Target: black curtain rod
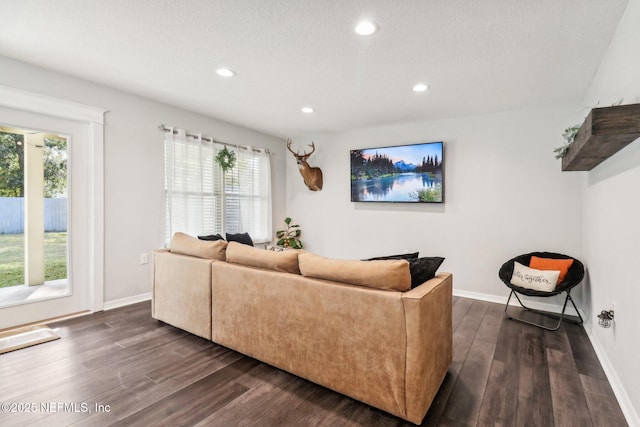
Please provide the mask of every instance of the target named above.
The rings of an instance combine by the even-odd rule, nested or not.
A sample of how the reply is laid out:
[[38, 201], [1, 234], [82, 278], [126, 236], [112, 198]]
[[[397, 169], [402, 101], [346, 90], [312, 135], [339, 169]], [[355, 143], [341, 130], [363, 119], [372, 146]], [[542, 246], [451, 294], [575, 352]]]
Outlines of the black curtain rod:
[[[214, 143], [232, 147], [247, 149], [249, 148], [248, 146], [238, 145], [224, 142], [215, 140], [213, 138], [209, 137], [202, 136], [201, 139], [211, 143]], [[159, 125], [159, 129], [164, 132], [171, 132], [172, 130], [171, 128], [167, 128], [162, 124]], [[186, 136], [197, 139], [199, 138], [199, 135], [191, 134], [185, 131]], [[253, 151], [259, 153], [263, 151], [263, 150], [258, 149], [251, 147]], [[269, 149], [265, 149], [266, 154], [270, 155], [272, 154]], [[173, 129], [173, 134], [177, 134], [179, 130]]]

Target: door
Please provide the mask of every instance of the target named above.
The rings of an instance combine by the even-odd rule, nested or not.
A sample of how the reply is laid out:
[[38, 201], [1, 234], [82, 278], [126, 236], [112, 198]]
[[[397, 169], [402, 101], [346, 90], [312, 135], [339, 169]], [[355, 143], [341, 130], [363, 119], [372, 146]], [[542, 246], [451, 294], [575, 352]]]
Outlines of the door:
[[[24, 248], [25, 258], [23, 287], [26, 291], [27, 298], [3, 298], [3, 288], [0, 288], [0, 329], [6, 328], [92, 310], [93, 280], [91, 268], [93, 263], [92, 196], [90, 184], [92, 180], [91, 136], [89, 127], [86, 123], [8, 108], [0, 107], [0, 126], [5, 130], [24, 131], [22, 154], [25, 172], [24, 195]], [[52, 182], [42, 182], [44, 169], [51, 166], [43, 163], [43, 150], [51, 149], [51, 145], [57, 145], [57, 157], [66, 156], [66, 189], [59, 188], [48, 195], [66, 196], [66, 232], [47, 233], [44, 221], [45, 205], [40, 187], [50, 186]], [[50, 240], [44, 245], [55, 246], [57, 267], [55, 272], [45, 272], [47, 262], [51, 261], [52, 254], [41, 253], [44, 240]], [[61, 168], [52, 174], [62, 179]], [[46, 292], [31, 292], [39, 287]], [[45, 288], [54, 282], [56, 287]], [[50, 243], [53, 233], [55, 243]]]

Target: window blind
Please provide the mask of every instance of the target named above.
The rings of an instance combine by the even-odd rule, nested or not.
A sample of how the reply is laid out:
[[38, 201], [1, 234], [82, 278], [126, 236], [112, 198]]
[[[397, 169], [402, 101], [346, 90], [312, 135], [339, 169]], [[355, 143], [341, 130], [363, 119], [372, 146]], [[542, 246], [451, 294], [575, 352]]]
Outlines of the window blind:
[[249, 147], [239, 147], [235, 149], [236, 161], [234, 168], [224, 173], [214, 159], [223, 146], [218, 144], [204, 141], [201, 136], [195, 138], [187, 136], [184, 129], [165, 133], [165, 211], [166, 217], [165, 240], [168, 245], [173, 233], [180, 231], [195, 236], [200, 235], [248, 232], [255, 242], [268, 242], [272, 239], [270, 159], [266, 150], [256, 150]]

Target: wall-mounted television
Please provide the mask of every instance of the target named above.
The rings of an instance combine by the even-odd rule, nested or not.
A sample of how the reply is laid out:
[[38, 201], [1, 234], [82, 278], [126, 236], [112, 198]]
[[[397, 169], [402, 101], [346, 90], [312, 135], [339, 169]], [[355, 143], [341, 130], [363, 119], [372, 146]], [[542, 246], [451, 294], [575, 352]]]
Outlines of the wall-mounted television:
[[444, 199], [444, 151], [443, 142], [430, 142], [413, 144], [350, 150], [351, 194], [351, 202], [384, 202], [407, 203], [442, 203]]

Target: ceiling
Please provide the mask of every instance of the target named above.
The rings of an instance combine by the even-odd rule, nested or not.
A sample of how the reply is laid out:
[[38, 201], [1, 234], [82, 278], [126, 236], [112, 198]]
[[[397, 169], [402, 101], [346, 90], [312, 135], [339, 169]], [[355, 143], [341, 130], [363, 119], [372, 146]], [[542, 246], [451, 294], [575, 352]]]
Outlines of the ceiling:
[[[472, 115], [559, 102], [573, 102], [582, 100], [627, 4], [627, 0], [215, 0], [0, 0], [0, 54], [281, 137], [346, 131], [378, 125]], [[370, 37], [355, 35], [353, 28], [364, 18], [377, 22], [379, 31]], [[225, 66], [237, 72], [231, 79], [218, 76], [214, 70]], [[419, 81], [430, 85], [428, 92], [416, 93], [410, 88]], [[312, 106], [316, 111], [309, 115], [300, 111], [303, 106]]]

